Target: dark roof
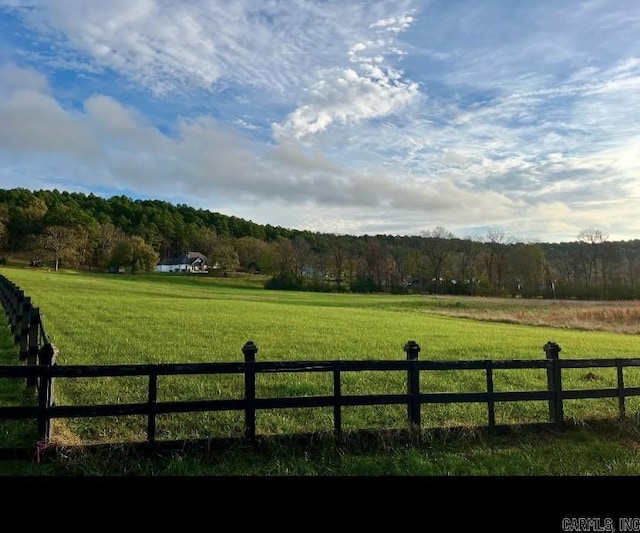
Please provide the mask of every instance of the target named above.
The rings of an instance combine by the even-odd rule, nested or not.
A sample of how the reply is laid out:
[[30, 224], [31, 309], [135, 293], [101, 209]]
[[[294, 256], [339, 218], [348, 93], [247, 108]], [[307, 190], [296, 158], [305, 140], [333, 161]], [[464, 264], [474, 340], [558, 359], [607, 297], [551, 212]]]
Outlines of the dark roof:
[[207, 262], [207, 257], [202, 254], [198, 252], [185, 252], [179, 256], [172, 258], [162, 260], [157, 264], [162, 265], [185, 265], [183, 264], [191, 265], [199, 261], [205, 263]]

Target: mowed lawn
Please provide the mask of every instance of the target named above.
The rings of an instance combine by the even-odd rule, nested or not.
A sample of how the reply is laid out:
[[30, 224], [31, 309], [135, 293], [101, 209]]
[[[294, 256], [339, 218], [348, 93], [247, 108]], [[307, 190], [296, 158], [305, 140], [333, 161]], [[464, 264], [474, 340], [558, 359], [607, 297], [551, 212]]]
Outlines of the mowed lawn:
[[[438, 360], [483, 359], [543, 359], [545, 342], [554, 341], [562, 347], [561, 358], [640, 357], [640, 336], [634, 335], [484, 322], [467, 318], [445, 317], [432, 311], [440, 302], [426, 295], [366, 295], [265, 291], [259, 280], [154, 274], [137, 276], [96, 273], [56, 272], [26, 268], [1, 268], [0, 273], [21, 287], [41, 310], [50, 338], [59, 349], [59, 364], [108, 364], [225, 362], [243, 361], [242, 346], [251, 339], [258, 347], [257, 361], [363, 360], [404, 360], [403, 347], [408, 340], [416, 340], [421, 347], [420, 358]], [[56, 398], [58, 405], [81, 405], [146, 401], [147, 378], [64, 379], [56, 381]], [[56, 436], [69, 442], [106, 442], [137, 441], [145, 439], [146, 418], [130, 417], [54, 421]], [[161, 415], [158, 419], [158, 438], [176, 439], [242, 435], [243, 412]], [[226, 376], [160, 376], [159, 401], [243, 397], [242, 375]], [[259, 434], [330, 431], [333, 426], [333, 410], [329, 408], [261, 410], [257, 418]], [[259, 397], [321, 395], [333, 393], [330, 373], [259, 374], [256, 391]], [[343, 428], [348, 429], [407, 427], [406, 406], [343, 407]], [[407, 377], [401, 372], [344, 373], [342, 394], [405, 393]], [[486, 425], [486, 404], [452, 405], [422, 406], [423, 426]], [[422, 372], [421, 391], [486, 391], [484, 371]], [[495, 372], [495, 390], [542, 390], [547, 386], [544, 370], [504, 370]], [[497, 423], [535, 422], [548, 420], [546, 402], [498, 403], [496, 407]], [[577, 369], [564, 372], [564, 388], [602, 388], [615, 386], [615, 369]], [[617, 399], [566, 401], [566, 418], [616, 418]], [[626, 386], [640, 386], [640, 375], [632, 369], [626, 369]], [[639, 410], [638, 401], [629, 398], [626, 411], [631, 414]]]

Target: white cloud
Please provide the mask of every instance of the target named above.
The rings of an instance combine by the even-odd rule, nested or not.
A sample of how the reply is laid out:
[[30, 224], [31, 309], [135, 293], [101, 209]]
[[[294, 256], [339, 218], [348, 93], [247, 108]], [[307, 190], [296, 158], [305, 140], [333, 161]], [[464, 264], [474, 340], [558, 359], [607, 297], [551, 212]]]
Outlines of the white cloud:
[[[416, 102], [421, 94], [419, 84], [410, 80], [404, 80], [401, 71], [384, 64], [384, 52], [392, 50], [393, 41], [377, 41], [357, 42], [349, 48], [347, 56], [352, 64], [350, 68], [336, 68], [320, 70], [317, 74], [317, 80], [305, 96], [303, 103], [287, 116], [282, 124], [273, 123], [273, 133], [276, 140], [289, 139], [301, 140], [308, 136], [323, 132], [333, 123], [351, 124], [400, 112], [409, 105]], [[390, 27], [400, 21], [395, 18], [376, 22], [372, 27]], [[413, 19], [407, 16], [400, 19], [407, 28]]]
[[415, 101], [420, 94], [418, 84], [399, 80], [400, 74], [392, 69], [383, 70], [379, 67], [365, 68], [369, 65], [362, 65], [360, 73], [353, 69], [323, 71], [320, 75], [322, 79], [316, 83], [310, 92], [307, 102], [288, 115], [283, 125], [273, 124], [274, 136], [278, 139], [301, 139], [306, 136], [325, 131], [334, 122], [345, 124], [354, 123], [368, 119], [382, 117], [398, 111]]
[[0, 99], [12, 97], [18, 91], [30, 90], [46, 92], [49, 89], [47, 80], [45, 76], [31, 69], [23, 68], [18, 66], [13, 63], [6, 63], [0, 67]]
[[[206, 0], [195, 0], [188, 2], [158, 2], [151, 0], [111, 0], [107, 2], [88, 2], [84, 0], [16, 0], [12, 4], [31, 26], [49, 39], [69, 57], [76, 57], [77, 64], [86, 63], [86, 57], [102, 68], [112, 69], [159, 94], [194, 87], [209, 89], [217, 82], [222, 81], [283, 91], [303, 87], [313, 76], [316, 68], [328, 68], [359, 35], [367, 37], [369, 21], [381, 15], [387, 16], [399, 9], [405, 9], [409, 2], [378, 1], [372, 6], [332, 0], [319, 4], [310, 0], [297, 0], [294, 7], [288, 3], [241, 0], [230, 2], [213, 2]], [[399, 22], [406, 25], [407, 21], [400, 17]]]
[[[574, 237], [582, 227], [599, 225], [614, 237], [637, 238], [640, 231], [635, 210], [640, 193], [638, 125], [640, 121], [640, 8], [601, 0], [521, 3], [466, 1], [448, 4], [416, 0], [359, 2], [296, 0], [291, 2], [239, 0], [233, 2], [124, 0], [89, 2], [78, 0], [0, 0], [0, 8], [19, 18], [29, 31], [3, 34], [1, 43], [20, 43], [21, 48], [3, 53], [13, 61], [0, 67], [0, 178], [4, 186], [73, 186], [84, 190], [113, 188], [151, 197], [172, 198], [267, 223], [324, 231], [417, 233], [440, 224], [460, 235], [492, 225], [515, 235], [559, 238]], [[16, 65], [39, 65], [37, 70]], [[86, 79], [96, 85], [79, 86]]]
[[260, 127], [253, 124], [242, 118], [237, 118], [232, 121], [233, 124], [243, 129], [255, 131], [260, 130]]
[[397, 33], [407, 30], [415, 21], [415, 20], [411, 13], [405, 13], [399, 16], [381, 19], [371, 24], [369, 27], [373, 29], [379, 29], [390, 32]]
[[60, 106], [58, 102], [50, 96], [28, 89], [16, 91], [11, 97], [0, 100], [0, 152], [19, 154], [31, 153], [35, 152], [39, 155], [50, 154], [54, 155], [63, 154], [70, 157], [82, 156], [86, 152], [92, 151], [93, 147], [90, 137], [74, 116]]
[[[413, 212], [441, 216], [462, 204], [470, 220], [488, 210], [496, 217], [505, 216], [519, 206], [502, 194], [466, 191], [451, 183], [426, 184], [421, 180], [398, 181], [384, 171], [362, 173], [340, 167], [320, 151], [305, 152], [301, 146], [285, 142], [259, 158], [251, 145], [226, 127], [207, 117], [179, 120], [175, 128], [177, 135], [171, 138], [148, 123], [139, 112], [127, 108], [110, 97], [95, 95], [85, 101], [82, 112], [65, 110], [51, 96], [33, 91], [17, 89], [14, 99], [2, 101], [0, 119], [11, 124], [11, 135], [0, 136], [0, 160], [20, 149], [24, 154], [24, 167], [36, 177], [44, 177], [50, 170], [48, 161], [30, 157], [34, 154], [51, 153], [58, 162], [55, 170], [64, 172], [67, 180], [79, 180], [86, 187], [107, 185], [126, 190], [135, 190], [152, 195], [171, 196], [193, 195], [201, 202], [245, 198], [250, 202], [299, 202], [321, 206], [342, 206], [346, 209], [388, 209], [394, 212]], [[14, 180], [15, 174], [5, 171], [4, 178]]]

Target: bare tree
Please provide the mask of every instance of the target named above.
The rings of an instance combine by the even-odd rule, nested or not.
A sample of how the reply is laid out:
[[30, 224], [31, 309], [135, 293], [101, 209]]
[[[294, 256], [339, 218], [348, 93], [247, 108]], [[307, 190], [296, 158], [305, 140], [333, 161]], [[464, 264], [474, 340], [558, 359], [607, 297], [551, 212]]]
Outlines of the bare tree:
[[489, 285], [494, 292], [499, 292], [503, 287], [503, 281], [504, 271], [506, 264], [506, 237], [503, 231], [499, 230], [493, 230], [488, 232], [486, 238], [489, 244], [488, 251], [485, 255], [485, 264]]
[[387, 272], [386, 254], [381, 243], [377, 240], [371, 240], [366, 244], [364, 251], [364, 256], [366, 271], [366, 276], [374, 280], [377, 290], [382, 290], [382, 282]]
[[458, 281], [468, 286], [471, 294], [475, 294], [475, 289], [481, 268], [482, 249], [481, 244], [476, 238], [467, 238], [460, 241], [457, 254], [457, 265], [456, 274]]
[[92, 250], [92, 261], [93, 265], [105, 267], [108, 262], [109, 257], [114, 246], [117, 242], [125, 237], [125, 233], [110, 222], [98, 225], [94, 230], [91, 238]]
[[626, 270], [628, 279], [628, 283], [631, 288], [635, 290], [637, 277], [640, 273], [640, 248], [637, 246], [633, 246], [632, 243], [624, 243], [621, 251], [626, 263]]
[[55, 271], [58, 271], [60, 262], [64, 260], [75, 266], [81, 257], [82, 251], [86, 249], [88, 237], [87, 231], [81, 228], [71, 228], [60, 226], [51, 226], [46, 228], [43, 233], [37, 236], [35, 240], [36, 248], [46, 259], [50, 259], [53, 262]]
[[334, 243], [330, 251], [330, 264], [329, 268], [333, 271], [337, 286], [339, 290], [341, 289], [346, 269], [347, 257], [347, 251], [344, 242], [339, 238]]
[[[578, 240], [584, 247], [585, 252], [582, 256], [583, 264], [583, 272], [586, 286], [592, 281], [597, 283], [599, 274], [606, 274], [606, 268], [604, 272], [600, 263], [603, 256], [602, 249], [604, 244], [608, 239], [608, 235], [601, 230], [594, 228], [585, 228], [578, 235]], [[602, 279], [604, 285], [607, 279]]]
[[291, 240], [285, 239], [280, 239], [274, 246], [274, 263], [273, 265], [275, 273], [279, 276], [296, 279], [300, 276], [300, 272], [297, 269], [296, 250]]
[[453, 251], [452, 240], [456, 237], [442, 226], [438, 226], [430, 232], [423, 232], [423, 237], [425, 237], [425, 255], [431, 267], [434, 280], [434, 285], [436, 288], [436, 292], [441, 292], [442, 288], [441, 285], [447, 264], [447, 260]]

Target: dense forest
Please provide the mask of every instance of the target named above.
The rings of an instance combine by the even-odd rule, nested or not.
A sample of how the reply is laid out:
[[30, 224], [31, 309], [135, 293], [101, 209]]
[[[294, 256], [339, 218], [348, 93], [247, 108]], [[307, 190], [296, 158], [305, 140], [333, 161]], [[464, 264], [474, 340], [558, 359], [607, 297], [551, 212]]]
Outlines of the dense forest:
[[261, 225], [245, 220], [184, 205], [155, 200], [134, 200], [124, 196], [104, 198], [91, 194], [17, 188], [0, 190], [0, 263], [5, 263], [13, 257], [28, 257], [34, 266], [63, 267], [104, 270], [117, 265], [133, 273], [153, 270], [158, 261], [186, 251], [199, 251], [220, 268], [216, 272], [258, 272], [271, 276], [266, 287], [273, 288], [336, 291], [453, 294], [592, 299], [634, 299], [639, 297], [640, 240], [610, 242], [608, 235], [596, 228], [584, 228], [571, 243], [514, 242], [497, 230], [476, 239], [459, 238], [440, 226], [419, 236], [366, 235], [356, 236], [328, 234]]

